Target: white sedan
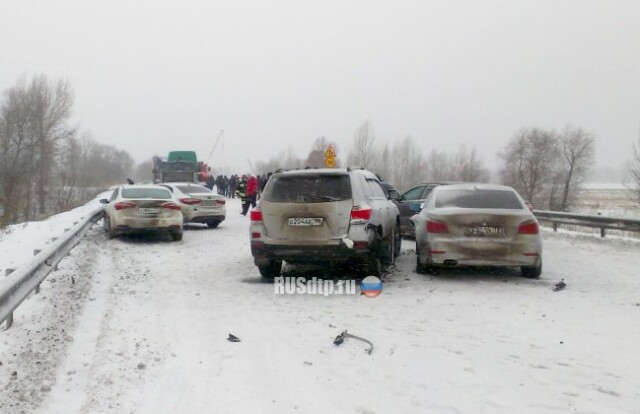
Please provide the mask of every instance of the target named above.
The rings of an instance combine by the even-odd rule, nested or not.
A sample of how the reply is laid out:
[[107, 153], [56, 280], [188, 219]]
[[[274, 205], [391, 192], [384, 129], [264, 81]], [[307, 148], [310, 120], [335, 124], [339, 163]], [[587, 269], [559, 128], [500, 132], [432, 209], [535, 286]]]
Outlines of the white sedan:
[[161, 186], [167, 188], [171, 193], [174, 200], [180, 205], [184, 219], [184, 223], [201, 223], [206, 224], [212, 228], [216, 228], [226, 217], [226, 201], [224, 196], [216, 194], [208, 188], [198, 184], [197, 183], [162, 183]]
[[180, 206], [174, 201], [169, 191], [165, 188], [153, 185], [124, 185], [115, 188], [109, 199], [101, 199], [100, 203], [105, 204], [105, 215], [103, 221], [103, 226], [111, 238], [121, 234], [149, 230], [161, 231], [169, 233], [174, 241], [182, 240], [183, 230], [183, 217]]

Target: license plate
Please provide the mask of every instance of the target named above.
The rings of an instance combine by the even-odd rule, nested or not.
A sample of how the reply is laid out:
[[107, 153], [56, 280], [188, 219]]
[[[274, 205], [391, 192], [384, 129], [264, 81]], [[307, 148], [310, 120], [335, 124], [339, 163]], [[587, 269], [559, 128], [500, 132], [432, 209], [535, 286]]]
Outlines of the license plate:
[[465, 236], [472, 237], [505, 237], [505, 231], [503, 227], [483, 226], [479, 226], [477, 227], [467, 227], [465, 230]]
[[288, 225], [291, 226], [298, 227], [317, 226], [321, 226], [323, 223], [323, 218], [289, 218], [288, 221]]
[[161, 210], [158, 208], [139, 208], [138, 211], [139, 213], [144, 214], [159, 214]]

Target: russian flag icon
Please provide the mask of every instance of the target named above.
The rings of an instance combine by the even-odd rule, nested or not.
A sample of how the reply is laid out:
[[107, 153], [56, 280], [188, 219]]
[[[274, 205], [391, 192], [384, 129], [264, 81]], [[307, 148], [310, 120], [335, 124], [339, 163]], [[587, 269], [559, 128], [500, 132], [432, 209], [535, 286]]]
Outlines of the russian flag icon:
[[368, 297], [372, 298], [378, 296], [382, 291], [383, 285], [380, 279], [374, 276], [366, 276], [362, 281], [360, 285], [360, 289], [363, 294]]

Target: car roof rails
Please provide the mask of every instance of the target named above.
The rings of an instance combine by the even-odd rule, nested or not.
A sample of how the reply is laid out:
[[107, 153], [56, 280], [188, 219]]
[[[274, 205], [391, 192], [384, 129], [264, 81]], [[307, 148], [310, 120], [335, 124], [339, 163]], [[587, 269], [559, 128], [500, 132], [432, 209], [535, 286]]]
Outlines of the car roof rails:
[[365, 170], [365, 168], [361, 166], [348, 166], [346, 167], [347, 171], [360, 170]]

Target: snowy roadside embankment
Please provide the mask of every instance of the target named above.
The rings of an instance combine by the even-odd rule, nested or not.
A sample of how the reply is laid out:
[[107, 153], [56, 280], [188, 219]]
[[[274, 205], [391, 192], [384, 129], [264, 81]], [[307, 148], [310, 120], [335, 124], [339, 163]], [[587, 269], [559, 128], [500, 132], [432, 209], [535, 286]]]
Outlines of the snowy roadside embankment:
[[62, 236], [66, 229], [73, 227], [74, 223], [100, 206], [99, 199], [107, 197], [110, 192], [104, 192], [86, 204], [66, 212], [49, 217], [45, 220], [22, 223], [8, 226], [0, 231], [0, 277], [4, 277], [6, 269], [16, 269], [30, 260], [33, 256], [34, 249], [41, 250], [51, 243], [53, 238], [58, 238]]

